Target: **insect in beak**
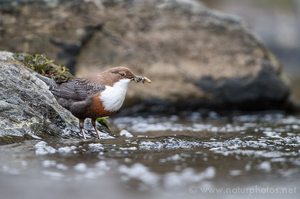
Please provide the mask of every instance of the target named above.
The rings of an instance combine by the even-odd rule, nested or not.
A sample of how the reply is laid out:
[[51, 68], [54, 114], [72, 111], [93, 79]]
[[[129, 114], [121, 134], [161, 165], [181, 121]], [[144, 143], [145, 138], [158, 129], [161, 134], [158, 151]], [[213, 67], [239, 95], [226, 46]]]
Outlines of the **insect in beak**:
[[145, 83], [149, 83], [150, 84], [152, 82], [149, 78], [141, 76], [136, 75], [132, 80], [138, 83], [139, 82]]

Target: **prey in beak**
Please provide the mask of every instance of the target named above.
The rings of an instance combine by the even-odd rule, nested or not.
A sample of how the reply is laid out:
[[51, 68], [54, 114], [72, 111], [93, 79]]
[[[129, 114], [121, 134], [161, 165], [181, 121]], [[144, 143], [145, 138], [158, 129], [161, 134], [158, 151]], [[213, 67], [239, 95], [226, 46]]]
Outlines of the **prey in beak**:
[[135, 75], [135, 77], [130, 80], [137, 82], [138, 84], [140, 82], [145, 83], [149, 83], [150, 84], [152, 82], [149, 78], [141, 76]]

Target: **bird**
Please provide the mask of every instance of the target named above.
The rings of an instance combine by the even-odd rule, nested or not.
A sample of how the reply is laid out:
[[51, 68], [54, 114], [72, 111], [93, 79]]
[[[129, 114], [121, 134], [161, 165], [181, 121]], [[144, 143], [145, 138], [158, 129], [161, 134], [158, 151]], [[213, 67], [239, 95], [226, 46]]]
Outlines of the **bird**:
[[79, 126], [80, 132], [84, 139], [86, 139], [86, 135], [84, 129], [84, 122], [86, 118], [90, 118], [93, 126], [100, 140], [100, 135], [96, 127], [96, 118], [109, 116], [118, 111], [122, 106], [125, 99], [129, 83], [133, 81], [136, 82], [151, 83], [151, 80], [147, 77], [136, 75], [128, 68], [123, 66], [110, 68], [98, 74], [84, 78], [74, 78], [62, 83], [57, 83], [52, 79], [38, 74], [37, 76], [48, 85], [50, 90], [60, 105], [70, 111], [73, 115], [79, 119]]

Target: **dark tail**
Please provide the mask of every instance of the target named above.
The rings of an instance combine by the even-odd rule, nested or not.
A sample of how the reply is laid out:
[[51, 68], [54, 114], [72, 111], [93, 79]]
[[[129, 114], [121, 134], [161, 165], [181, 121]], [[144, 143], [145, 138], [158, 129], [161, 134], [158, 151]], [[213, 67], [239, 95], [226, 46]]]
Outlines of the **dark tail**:
[[36, 78], [37, 77], [47, 84], [50, 88], [53, 88], [57, 86], [57, 83], [52, 79], [39, 74], [36, 74]]

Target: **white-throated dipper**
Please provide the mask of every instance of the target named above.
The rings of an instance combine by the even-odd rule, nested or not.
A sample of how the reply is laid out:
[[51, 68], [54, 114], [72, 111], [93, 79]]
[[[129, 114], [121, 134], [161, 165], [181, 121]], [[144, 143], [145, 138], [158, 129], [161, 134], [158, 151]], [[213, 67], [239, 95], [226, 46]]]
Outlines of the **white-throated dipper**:
[[126, 94], [129, 82], [134, 81], [136, 82], [151, 83], [151, 80], [146, 77], [135, 75], [131, 70], [126, 67], [114, 67], [116, 68], [111, 68], [102, 72], [97, 75], [84, 78], [75, 78], [61, 84], [55, 83], [55, 81], [44, 76], [38, 75], [38, 77], [50, 86], [50, 90], [57, 100], [59, 104], [70, 111], [73, 115], [79, 119], [80, 132], [86, 140], [86, 136], [84, 130], [84, 120], [87, 118], [91, 118], [95, 130], [99, 139], [100, 137], [96, 127], [96, 118], [109, 116], [120, 109], [124, 101]]

